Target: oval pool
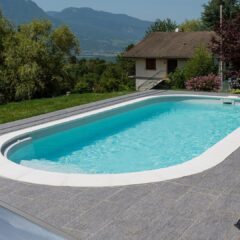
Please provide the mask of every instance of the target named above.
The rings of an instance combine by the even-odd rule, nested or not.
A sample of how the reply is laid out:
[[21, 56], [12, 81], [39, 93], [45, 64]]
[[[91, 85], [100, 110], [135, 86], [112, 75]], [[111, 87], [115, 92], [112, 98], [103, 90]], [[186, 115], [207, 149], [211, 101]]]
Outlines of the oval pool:
[[223, 105], [221, 99], [194, 97], [166, 97], [164, 98], [155, 98], [136, 103], [72, 121], [67, 123], [54, 126], [27, 134], [16, 141], [16, 139], [8, 143], [7, 150], [6, 157], [12, 161], [23, 166], [36, 169], [53, 172], [91, 174], [117, 174], [139, 172], [166, 168], [187, 162], [200, 155], [235, 130], [240, 126], [240, 105]]

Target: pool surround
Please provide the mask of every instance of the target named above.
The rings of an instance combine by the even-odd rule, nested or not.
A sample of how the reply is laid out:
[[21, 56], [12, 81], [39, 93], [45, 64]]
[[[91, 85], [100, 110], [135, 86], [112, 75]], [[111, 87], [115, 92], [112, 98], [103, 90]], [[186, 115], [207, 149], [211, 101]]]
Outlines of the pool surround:
[[29, 133], [54, 126], [69, 122], [96, 114], [115, 109], [132, 104], [155, 98], [180, 97], [193, 97], [207, 99], [220, 99], [218, 100], [228, 99], [237, 100], [237, 97], [204, 96], [185, 94], [174, 95], [150, 96], [141, 98], [117, 104], [99, 109], [47, 123], [13, 132], [0, 136], [0, 169], [1, 167], [0, 176], [3, 177], [19, 181], [30, 183], [46, 185], [57, 186], [88, 187], [106, 187], [131, 185], [162, 181], [179, 178], [203, 172], [219, 164], [227, 158], [231, 154], [240, 147], [240, 127], [213, 146], [199, 156], [189, 161], [182, 164], [166, 168], [156, 170], [132, 173], [116, 174], [73, 174], [49, 172], [25, 167], [8, 160], [6, 153], [17, 140], [23, 138], [25, 139]]

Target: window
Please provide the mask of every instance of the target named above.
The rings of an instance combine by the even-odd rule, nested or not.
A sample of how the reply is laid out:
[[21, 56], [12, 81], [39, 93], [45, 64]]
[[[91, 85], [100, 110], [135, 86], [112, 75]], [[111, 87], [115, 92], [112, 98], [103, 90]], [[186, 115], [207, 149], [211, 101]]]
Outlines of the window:
[[156, 59], [146, 59], [146, 70], [156, 70]]

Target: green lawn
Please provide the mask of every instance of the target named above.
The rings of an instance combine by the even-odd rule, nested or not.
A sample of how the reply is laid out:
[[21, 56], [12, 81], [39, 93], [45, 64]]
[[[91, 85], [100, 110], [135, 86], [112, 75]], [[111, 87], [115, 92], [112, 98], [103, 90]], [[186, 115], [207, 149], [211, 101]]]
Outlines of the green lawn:
[[69, 96], [55, 97], [57, 98], [39, 99], [26, 101], [10, 103], [4, 105], [0, 105], [0, 124], [9, 122], [26, 118], [38, 115], [55, 111], [88, 103], [106, 99], [123, 95], [130, 93], [128, 92], [117, 92], [113, 93], [107, 93], [99, 94], [95, 93], [79, 94], [73, 94]]

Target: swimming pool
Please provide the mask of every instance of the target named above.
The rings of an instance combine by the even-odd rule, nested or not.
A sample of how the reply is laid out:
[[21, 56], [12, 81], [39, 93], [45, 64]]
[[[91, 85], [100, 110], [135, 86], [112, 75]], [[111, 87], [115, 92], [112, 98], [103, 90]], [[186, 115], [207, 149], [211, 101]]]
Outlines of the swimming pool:
[[142, 99], [118, 106], [83, 116], [53, 124], [47, 127], [43, 126], [10, 139], [2, 145], [1, 151], [6, 158], [26, 169], [35, 169], [39, 172], [68, 175], [86, 175], [99, 177], [109, 175], [116, 176], [164, 170], [187, 164], [203, 154], [214, 146], [227, 136], [240, 127], [240, 104], [224, 105], [221, 98], [215, 97], [180, 96], [166, 96], [164, 97], [153, 97]]

